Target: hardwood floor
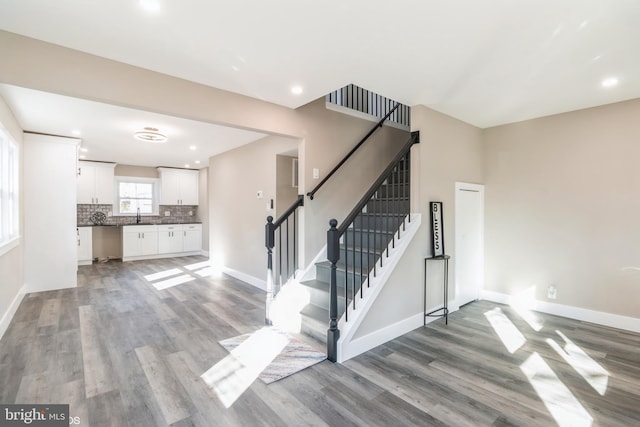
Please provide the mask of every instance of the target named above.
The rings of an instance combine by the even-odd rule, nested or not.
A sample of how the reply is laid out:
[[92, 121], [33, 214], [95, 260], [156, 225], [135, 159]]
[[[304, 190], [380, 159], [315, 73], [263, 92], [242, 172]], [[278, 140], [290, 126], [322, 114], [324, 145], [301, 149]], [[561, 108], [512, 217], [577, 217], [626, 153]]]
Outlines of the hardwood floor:
[[[482, 301], [472, 303], [450, 316], [448, 327], [438, 320], [340, 365], [326, 361], [268, 386], [257, 380], [227, 409], [216, 393], [200, 377], [228, 355], [217, 341], [264, 327], [264, 292], [227, 276], [201, 278], [197, 270], [185, 267], [206, 260], [196, 257], [123, 263], [111, 262], [79, 268], [79, 288], [26, 295], [0, 345], [0, 403], [70, 403], [70, 412], [85, 426], [252, 426], [257, 425], [402, 426], [447, 425], [451, 426], [640, 425], [640, 335], [537, 313], [535, 323], [512, 308]], [[187, 282], [158, 291], [161, 273], [172, 269]]]

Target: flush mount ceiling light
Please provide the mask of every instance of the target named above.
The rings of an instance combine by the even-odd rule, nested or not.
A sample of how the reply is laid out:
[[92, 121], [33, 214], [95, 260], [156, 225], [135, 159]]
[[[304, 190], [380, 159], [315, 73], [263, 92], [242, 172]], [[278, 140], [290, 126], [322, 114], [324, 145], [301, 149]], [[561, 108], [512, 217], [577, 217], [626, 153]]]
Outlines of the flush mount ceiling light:
[[159, 132], [157, 128], [145, 127], [143, 131], [139, 131], [134, 133], [134, 137], [139, 140], [148, 142], [157, 143], [162, 143], [167, 141], [167, 136]]

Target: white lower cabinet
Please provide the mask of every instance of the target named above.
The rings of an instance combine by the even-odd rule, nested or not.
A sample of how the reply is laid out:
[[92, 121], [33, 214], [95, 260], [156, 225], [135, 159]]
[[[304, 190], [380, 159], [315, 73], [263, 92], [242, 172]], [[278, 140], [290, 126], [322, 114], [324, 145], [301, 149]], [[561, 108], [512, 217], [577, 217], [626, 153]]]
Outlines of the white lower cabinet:
[[199, 253], [202, 248], [202, 224], [164, 224], [162, 225], [135, 225], [123, 227], [123, 261], [151, 258], [158, 258], [170, 256], [176, 254], [192, 254], [195, 252]]
[[123, 227], [123, 259], [127, 261], [127, 258], [136, 257], [149, 256], [158, 254], [158, 235], [157, 226], [153, 225], [146, 225], [142, 226], [127, 226]]
[[77, 256], [78, 265], [88, 265], [92, 263], [92, 227], [77, 227], [77, 247], [78, 251]]
[[184, 224], [183, 227], [183, 249], [185, 252], [200, 251], [202, 250], [202, 224]]
[[159, 254], [166, 254], [183, 252], [183, 234], [182, 225], [158, 225], [158, 250]]

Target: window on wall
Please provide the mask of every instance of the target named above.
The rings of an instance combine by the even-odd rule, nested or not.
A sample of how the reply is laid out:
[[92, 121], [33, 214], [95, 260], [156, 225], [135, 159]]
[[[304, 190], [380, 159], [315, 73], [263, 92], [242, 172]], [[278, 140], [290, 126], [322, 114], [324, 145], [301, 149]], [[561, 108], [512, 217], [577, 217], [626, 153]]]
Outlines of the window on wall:
[[123, 177], [117, 177], [116, 182], [117, 187], [116, 191], [117, 197], [115, 210], [120, 215], [136, 215], [138, 211], [144, 215], [158, 215], [158, 180], [151, 178]]
[[16, 246], [19, 238], [19, 185], [18, 181], [19, 171], [19, 159], [18, 146], [5, 130], [0, 129], [0, 254]]

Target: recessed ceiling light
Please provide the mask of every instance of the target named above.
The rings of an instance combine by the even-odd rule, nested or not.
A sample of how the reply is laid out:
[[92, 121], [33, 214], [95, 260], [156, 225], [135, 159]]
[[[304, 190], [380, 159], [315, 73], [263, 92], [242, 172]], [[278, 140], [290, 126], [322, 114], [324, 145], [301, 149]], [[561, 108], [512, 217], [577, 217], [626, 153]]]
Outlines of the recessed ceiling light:
[[200, 161], [199, 160], [195, 160], [194, 163], [196, 164], [200, 164]]
[[139, 0], [139, 3], [140, 7], [146, 11], [151, 12], [158, 12], [160, 9], [160, 4], [159, 0]]
[[602, 82], [601, 85], [606, 88], [609, 88], [617, 86], [619, 82], [618, 78], [614, 77], [607, 77], [609, 78], [605, 78]]
[[186, 168], [190, 168], [190, 165], [189, 164], [185, 164], [184, 167]]
[[195, 151], [197, 148], [197, 146], [193, 145], [192, 144], [189, 148], [190, 150]]
[[78, 136], [82, 133], [80, 132], [82, 131], [75, 129], [71, 131], [72, 134]]
[[84, 155], [79, 155], [80, 160], [81, 159], [85, 159], [87, 157]]
[[167, 141], [167, 136], [159, 132], [157, 128], [149, 127], [145, 127], [143, 131], [139, 131], [134, 133], [134, 137], [142, 141], [156, 143], [162, 143]]
[[84, 147], [81, 147], [80, 150], [81, 151], [86, 153], [87, 151], [88, 153], [88, 149]]
[[292, 94], [297, 95], [298, 95], [302, 94], [303, 90], [304, 89], [300, 86], [293, 86], [291, 89]]

